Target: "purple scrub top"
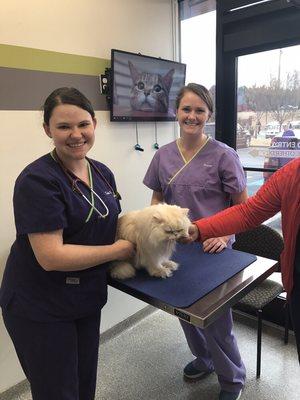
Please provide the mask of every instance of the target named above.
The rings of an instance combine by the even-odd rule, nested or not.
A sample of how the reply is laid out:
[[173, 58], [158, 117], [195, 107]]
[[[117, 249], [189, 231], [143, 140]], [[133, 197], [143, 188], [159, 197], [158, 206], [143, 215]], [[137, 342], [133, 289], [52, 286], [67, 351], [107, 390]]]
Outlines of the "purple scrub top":
[[[63, 229], [63, 243], [94, 246], [112, 244], [115, 239], [116, 227], [120, 206], [119, 201], [114, 197], [111, 188], [116, 192], [115, 180], [112, 173], [103, 163], [94, 162], [106, 179], [107, 183], [91, 165], [91, 169], [94, 191], [103, 199], [109, 210], [109, 215], [105, 218], [100, 218], [94, 210], [86, 223], [91, 207], [79, 194], [73, 192], [70, 181], [59, 165], [48, 153], [25, 168], [16, 181], [14, 193], [14, 210], [17, 235], [8, 258], [0, 292], [0, 304], [3, 308], [7, 308], [16, 315], [38, 321], [46, 321], [65, 320], [87, 316], [100, 308], [106, 303], [107, 294], [106, 270], [105, 265], [96, 266], [85, 270], [72, 272], [46, 271], [40, 266], [35, 257], [28, 238], [28, 233], [47, 232]], [[91, 193], [85, 186], [79, 183], [81, 189], [91, 201]], [[96, 196], [94, 196], [95, 206], [104, 214], [104, 210]]]
[[[229, 206], [231, 198], [231, 194], [242, 192], [246, 186], [246, 180], [244, 172], [237, 153], [231, 148], [225, 144], [217, 141], [213, 139], [209, 139], [207, 143], [200, 151], [190, 162], [186, 163], [181, 154], [175, 141], [161, 147], [154, 156], [143, 181], [146, 186], [155, 191], [162, 192], [164, 201], [169, 204], [174, 204], [184, 207], [189, 208], [191, 220], [196, 220], [200, 218], [212, 215]], [[170, 183], [169, 182], [174, 176], [184, 165], [186, 165]]]

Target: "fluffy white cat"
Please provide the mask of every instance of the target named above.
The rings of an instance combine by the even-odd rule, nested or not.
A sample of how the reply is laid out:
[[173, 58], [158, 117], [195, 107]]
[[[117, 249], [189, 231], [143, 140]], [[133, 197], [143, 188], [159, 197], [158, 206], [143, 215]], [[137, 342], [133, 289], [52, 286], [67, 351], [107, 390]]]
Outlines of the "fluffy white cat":
[[191, 223], [188, 217], [189, 210], [175, 205], [162, 204], [158, 204], [147, 207], [141, 210], [129, 212], [120, 217], [118, 221], [117, 234], [117, 239], [125, 239], [133, 242], [136, 246], [136, 255], [133, 259], [122, 261], [113, 261], [110, 272], [112, 278], [125, 279], [135, 276], [136, 269], [145, 268], [151, 276], [166, 278], [172, 275], [172, 272], [178, 268], [178, 264], [170, 259], [175, 247], [177, 240], [188, 237], [188, 230]]

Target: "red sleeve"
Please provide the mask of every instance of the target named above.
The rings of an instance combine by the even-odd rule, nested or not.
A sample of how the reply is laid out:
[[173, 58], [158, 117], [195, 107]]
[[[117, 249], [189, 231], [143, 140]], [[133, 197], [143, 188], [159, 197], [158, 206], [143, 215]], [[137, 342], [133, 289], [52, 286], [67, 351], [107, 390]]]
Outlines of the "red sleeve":
[[278, 171], [260, 188], [256, 194], [245, 202], [224, 210], [211, 217], [204, 218], [194, 222], [198, 227], [200, 234], [200, 240], [203, 241], [208, 238], [212, 237], [216, 237], [233, 234], [253, 228], [259, 225], [264, 221], [268, 219], [281, 210], [281, 195], [284, 189], [286, 182], [287, 173], [291, 166], [287, 165]]

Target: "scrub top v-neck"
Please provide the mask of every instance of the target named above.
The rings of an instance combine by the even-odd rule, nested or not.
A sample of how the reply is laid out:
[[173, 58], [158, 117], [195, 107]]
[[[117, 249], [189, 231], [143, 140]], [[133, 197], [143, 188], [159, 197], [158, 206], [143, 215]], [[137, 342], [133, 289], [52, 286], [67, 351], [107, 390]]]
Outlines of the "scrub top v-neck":
[[[74, 244], [91, 246], [112, 244], [115, 239], [116, 227], [120, 206], [119, 201], [115, 198], [116, 186], [112, 172], [103, 164], [96, 161], [92, 161], [104, 176], [100, 177], [92, 167], [90, 171], [90, 181], [94, 191], [100, 196], [108, 207], [109, 213], [106, 218], [100, 218], [83, 197], [73, 191], [70, 182], [58, 163], [48, 153], [26, 167], [17, 179], [14, 194], [14, 207], [17, 236], [9, 255], [0, 293], [0, 306], [9, 308], [11, 312], [17, 315], [39, 321], [63, 320], [86, 316], [106, 304], [107, 296], [106, 269], [104, 264], [80, 271], [68, 272], [53, 271], [47, 272], [38, 263], [31, 248], [28, 237], [28, 233], [47, 232], [63, 229], [63, 244]], [[81, 190], [100, 211], [104, 207], [97, 197], [92, 195], [90, 190], [82, 184]]]
[[246, 186], [246, 179], [240, 162], [237, 153], [231, 148], [224, 144], [213, 139], [209, 139], [205, 144], [195, 155], [192, 159], [187, 162], [180, 151], [176, 141], [161, 147], [155, 154], [148, 169], [143, 182], [146, 186], [155, 191], [162, 193], [164, 201], [169, 204], [174, 204], [190, 209], [190, 218], [193, 220], [212, 215], [230, 205], [231, 194], [242, 192]]

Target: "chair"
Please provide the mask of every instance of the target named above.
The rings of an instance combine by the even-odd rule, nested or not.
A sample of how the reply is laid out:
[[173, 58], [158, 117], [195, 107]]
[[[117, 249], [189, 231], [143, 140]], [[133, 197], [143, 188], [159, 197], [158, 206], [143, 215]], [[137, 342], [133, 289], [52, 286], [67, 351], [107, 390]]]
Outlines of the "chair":
[[[264, 307], [284, 292], [284, 289], [281, 283], [280, 262], [280, 256], [284, 245], [282, 236], [276, 231], [270, 227], [265, 225], [261, 225], [253, 229], [236, 235], [236, 240], [233, 246], [234, 249], [253, 254], [278, 261], [277, 268], [278, 272], [274, 272], [271, 276], [258, 285], [238, 302], [233, 308], [245, 312], [256, 313], [257, 317], [257, 353], [256, 376], [259, 379], [261, 371], [261, 347], [262, 325], [262, 313]], [[287, 303], [285, 305], [285, 329], [284, 342], [288, 343], [288, 327], [289, 321]]]

